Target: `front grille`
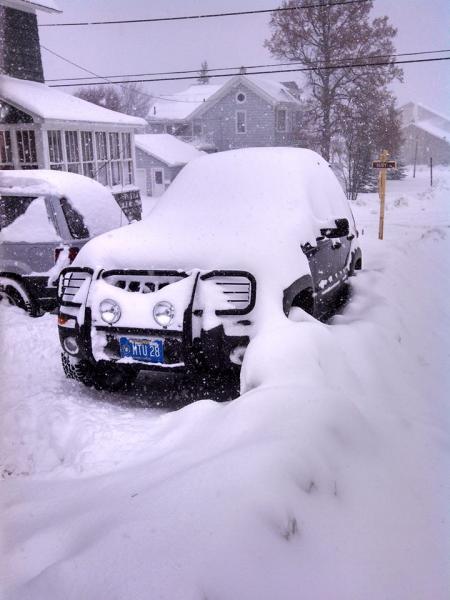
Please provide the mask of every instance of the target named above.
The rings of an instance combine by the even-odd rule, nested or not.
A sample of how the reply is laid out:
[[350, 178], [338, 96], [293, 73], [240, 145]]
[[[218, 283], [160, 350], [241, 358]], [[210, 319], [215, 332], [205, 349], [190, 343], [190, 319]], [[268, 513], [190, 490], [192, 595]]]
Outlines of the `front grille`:
[[62, 270], [58, 284], [58, 297], [60, 304], [67, 306], [73, 306], [80, 307], [85, 300], [92, 275], [92, 270], [79, 268], [70, 268]]
[[256, 282], [254, 278], [250, 273], [238, 271], [214, 271], [202, 276], [203, 280], [214, 282], [220, 290], [224, 297], [225, 302], [229, 305], [229, 309], [216, 310], [216, 314], [220, 315], [233, 314], [245, 314], [251, 311], [254, 307], [256, 294]]
[[154, 271], [106, 271], [102, 273], [102, 279], [109, 284], [129, 292], [143, 293], [143, 294], [157, 291], [186, 277], [186, 273], [178, 272]]

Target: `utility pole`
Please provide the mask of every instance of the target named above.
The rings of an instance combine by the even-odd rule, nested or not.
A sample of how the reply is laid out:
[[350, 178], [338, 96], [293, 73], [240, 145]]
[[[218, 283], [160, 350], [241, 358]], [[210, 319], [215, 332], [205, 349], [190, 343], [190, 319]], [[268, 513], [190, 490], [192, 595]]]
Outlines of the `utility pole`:
[[433, 185], [433, 159], [431, 155], [430, 157], [430, 182], [431, 188]]
[[386, 186], [386, 175], [387, 169], [396, 169], [397, 165], [396, 161], [388, 161], [389, 153], [387, 150], [383, 150], [378, 160], [372, 162], [372, 167], [378, 169], [379, 169], [378, 184], [380, 203], [379, 232], [378, 238], [383, 241], [384, 233], [385, 200]]
[[417, 153], [418, 149], [418, 140], [416, 136], [415, 145], [414, 159], [413, 174], [413, 178], [415, 178], [416, 172]]

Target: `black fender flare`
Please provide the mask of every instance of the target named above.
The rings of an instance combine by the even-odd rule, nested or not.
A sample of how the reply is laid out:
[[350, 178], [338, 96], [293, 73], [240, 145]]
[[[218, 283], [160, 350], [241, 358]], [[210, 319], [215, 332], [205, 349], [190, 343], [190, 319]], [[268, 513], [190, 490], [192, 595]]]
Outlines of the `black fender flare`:
[[361, 250], [358, 246], [352, 253], [352, 255], [349, 268], [349, 276], [353, 276], [355, 272], [355, 270], [357, 270], [361, 269], [361, 266], [357, 267], [356, 266], [359, 260], [359, 264], [362, 265], [362, 254]]
[[294, 299], [300, 294], [305, 291], [310, 289], [313, 293], [314, 289], [313, 279], [312, 279], [311, 275], [304, 275], [296, 280], [289, 286], [283, 291], [283, 311], [287, 317], [292, 306]]

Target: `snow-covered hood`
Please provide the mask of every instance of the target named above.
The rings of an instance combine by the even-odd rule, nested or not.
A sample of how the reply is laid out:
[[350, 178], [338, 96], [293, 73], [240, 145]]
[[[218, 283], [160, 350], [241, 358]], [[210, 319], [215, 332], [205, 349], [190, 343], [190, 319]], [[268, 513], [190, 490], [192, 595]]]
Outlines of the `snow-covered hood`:
[[317, 154], [309, 150], [289, 148], [251, 148], [220, 153], [199, 158], [189, 163], [162, 197], [148, 219], [123, 229], [107, 233], [86, 244], [74, 264], [96, 268], [133, 269], [168, 269], [191, 270], [236, 269], [249, 271], [257, 277], [269, 276], [285, 286], [308, 270], [307, 261], [299, 246], [307, 242], [314, 244], [321, 228], [333, 225], [335, 218], [347, 217], [353, 229], [353, 221], [344, 194], [329, 165]]

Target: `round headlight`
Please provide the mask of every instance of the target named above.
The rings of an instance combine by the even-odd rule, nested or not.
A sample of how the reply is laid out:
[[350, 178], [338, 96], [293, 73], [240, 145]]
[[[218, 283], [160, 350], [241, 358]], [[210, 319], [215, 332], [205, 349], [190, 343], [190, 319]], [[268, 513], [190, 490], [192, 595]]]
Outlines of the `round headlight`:
[[101, 317], [106, 323], [110, 324], [114, 324], [120, 319], [121, 315], [121, 310], [119, 304], [113, 300], [107, 299], [101, 302], [99, 308]]
[[175, 313], [174, 306], [170, 302], [166, 301], [162, 301], [157, 303], [154, 307], [153, 312], [153, 316], [155, 320], [161, 327], [166, 328], [170, 325], [173, 320]]

